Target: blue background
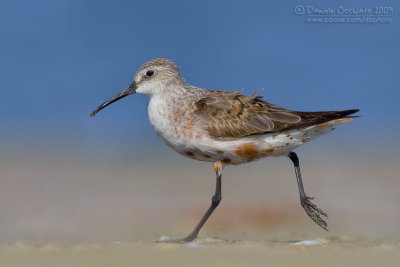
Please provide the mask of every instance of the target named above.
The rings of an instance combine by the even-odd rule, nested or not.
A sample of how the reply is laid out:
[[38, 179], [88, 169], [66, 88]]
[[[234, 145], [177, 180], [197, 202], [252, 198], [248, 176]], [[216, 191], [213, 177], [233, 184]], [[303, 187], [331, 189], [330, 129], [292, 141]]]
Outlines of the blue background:
[[[190, 231], [208, 204], [216, 182], [210, 163], [200, 163], [175, 153], [158, 138], [147, 120], [148, 96], [138, 94], [130, 96], [101, 111], [95, 118], [88, 117], [92, 110], [131, 82], [140, 64], [157, 57], [168, 57], [180, 66], [184, 78], [191, 84], [204, 88], [232, 90], [244, 88], [244, 92], [250, 94], [264, 88], [261, 94], [270, 102], [290, 109], [311, 111], [359, 108], [361, 117], [348, 124], [339, 126], [337, 130], [298, 149], [306, 191], [330, 216], [330, 232], [325, 235], [311, 221], [300, 207], [292, 164], [285, 158], [270, 158], [238, 167], [224, 168], [223, 205], [207, 224], [201, 236], [221, 237], [225, 240], [240, 238], [262, 240], [287, 240], [326, 238], [336, 246], [342, 240], [361, 242], [367, 248], [362, 238], [346, 239], [354, 235], [398, 238], [400, 233], [399, 127], [400, 41], [400, 3], [396, 0], [352, 1], [195, 1], [44, 1], [0, 1], [0, 242], [28, 240], [34, 244], [39, 241], [61, 244], [67, 241], [113, 241], [153, 240], [164, 234], [179, 237]], [[294, 8], [299, 5], [335, 9], [340, 5], [351, 8], [386, 6], [394, 8], [393, 22], [382, 24], [316, 24], [306, 22], [306, 14], [295, 15]], [[268, 235], [268, 230], [276, 232], [278, 224], [286, 235]], [[377, 249], [392, 248], [392, 243], [385, 242]], [[237, 231], [237, 235], [225, 235], [225, 231]], [[302, 229], [310, 229], [307, 235]]]
[[[180, 66], [184, 77], [191, 84], [205, 88], [232, 90], [243, 88], [249, 94], [264, 88], [261, 94], [270, 102], [295, 110], [326, 110], [360, 108], [362, 117], [338, 131], [332, 141], [352, 136], [352, 143], [364, 137], [363, 142], [380, 146], [382, 142], [392, 145], [397, 136], [399, 111], [400, 21], [397, 1], [340, 1], [334, 4], [327, 1], [196, 1], [149, 1], [2, 1], [0, 9], [0, 98], [1, 140], [12, 150], [15, 145], [74, 144], [86, 151], [102, 145], [116, 150], [137, 146], [144, 142], [160, 144], [147, 119], [147, 96], [137, 95], [124, 99], [101, 112], [96, 118], [89, 118], [90, 111], [131, 82], [136, 69], [146, 61], [158, 57], [168, 57]], [[383, 6], [394, 7], [393, 22], [384, 24], [312, 24], [305, 22], [306, 15], [295, 15], [294, 8], [299, 4], [323, 8], [336, 8], [341, 5], [352, 8]]]

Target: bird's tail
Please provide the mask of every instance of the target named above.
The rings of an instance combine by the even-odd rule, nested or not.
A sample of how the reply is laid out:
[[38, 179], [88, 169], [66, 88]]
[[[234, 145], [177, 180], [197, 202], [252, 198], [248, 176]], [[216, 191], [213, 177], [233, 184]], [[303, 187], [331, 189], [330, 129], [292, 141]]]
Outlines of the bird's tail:
[[300, 116], [302, 120], [303, 127], [311, 126], [312, 125], [329, 126], [350, 122], [352, 119], [359, 116], [348, 116], [355, 113], [359, 111], [359, 109], [349, 109], [351, 110], [335, 111], [331, 111], [309, 112], [297, 112], [296, 114]]
[[355, 113], [356, 113], [360, 110], [358, 109], [348, 109], [350, 110], [337, 111], [338, 115], [342, 117], [346, 117], [355, 118], [360, 116], [347, 116]]

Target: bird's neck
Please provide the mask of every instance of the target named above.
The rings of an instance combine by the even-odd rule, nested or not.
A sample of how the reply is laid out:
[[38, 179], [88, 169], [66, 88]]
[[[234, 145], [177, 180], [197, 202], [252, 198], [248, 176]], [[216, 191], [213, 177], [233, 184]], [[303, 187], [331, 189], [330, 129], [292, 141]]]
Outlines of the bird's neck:
[[189, 104], [187, 100], [188, 94], [187, 88], [175, 88], [177, 87], [164, 90], [162, 94], [155, 94], [151, 96], [148, 108], [148, 113], [150, 122], [154, 129], [162, 139], [167, 142], [170, 140], [176, 139], [176, 128], [180, 126], [185, 123], [186, 118], [186, 114], [189, 108]]

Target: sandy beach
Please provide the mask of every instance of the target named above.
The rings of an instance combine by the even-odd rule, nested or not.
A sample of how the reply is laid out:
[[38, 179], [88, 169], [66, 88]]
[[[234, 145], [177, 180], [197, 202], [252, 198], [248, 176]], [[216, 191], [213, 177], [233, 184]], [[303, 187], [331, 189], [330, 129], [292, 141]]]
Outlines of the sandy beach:
[[[395, 157], [385, 156], [383, 161], [380, 154], [367, 157], [357, 150], [341, 151], [332, 147], [328, 155], [306, 147], [301, 149], [305, 187], [307, 193], [315, 197], [315, 203], [328, 212], [329, 232], [324, 231], [308, 218], [299, 203], [296, 182], [291, 164], [285, 158], [274, 158], [236, 167], [226, 167], [223, 178], [223, 199], [220, 205], [200, 233], [199, 239], [189, 244], [159, 244], [152, 241], [165, 236], [176, 238], [181, 237], [190, 232], [208, 206], [213, 191], [214, 181], [213, 171], [208, 164], [195, 162], [181, 157], [166, 149], [157, 153], [142, 154], [140, 158], [123, 159], [123, 153], [119, 158], [111, 153], [106, 158], [94, 159], [80, 155], [59, 155], [42, 153], [41, 157], [33, 157], [28, 150], [15, 157], [9, 155], [1, 160], [2, 185], [0, 189], [1, 225], [0, 266], [295, 266], [395, 266], [400, 260], [400, 213], [398, 207], [400, 182], [397, 175], [400, 171]], [[158, 164], [149, 165], [150, 160]]]
[[265, 241], [235, 240], [226, 240], [206, 238], [185, 245], [167, 244], [157, 244], [146, 242], [101, 244], [102, 243], [65, 245], [61, 244], [29, 244], [25, 243], [3, 244], [0, 249], [0, 265], [5, 266], [102, 266], [228, 266], [232, 267], [239, 266], [396, 266], [400, 261], [400, 243], [365, 240], [315, 238], [312, 245], [299, 244], [294, 241], [283, 240]]

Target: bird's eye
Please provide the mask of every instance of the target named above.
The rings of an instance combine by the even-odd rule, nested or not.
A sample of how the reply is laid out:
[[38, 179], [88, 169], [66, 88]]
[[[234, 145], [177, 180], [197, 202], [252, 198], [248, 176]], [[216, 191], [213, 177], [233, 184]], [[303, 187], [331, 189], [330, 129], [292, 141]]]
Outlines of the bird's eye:
[[154, 73], [154, 71], [150, 70], [146, 72], [146, 76], [151, 77]]

